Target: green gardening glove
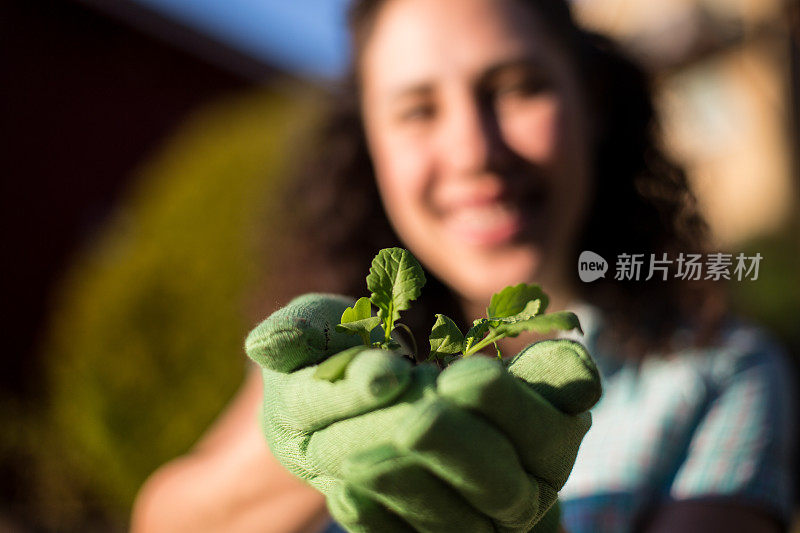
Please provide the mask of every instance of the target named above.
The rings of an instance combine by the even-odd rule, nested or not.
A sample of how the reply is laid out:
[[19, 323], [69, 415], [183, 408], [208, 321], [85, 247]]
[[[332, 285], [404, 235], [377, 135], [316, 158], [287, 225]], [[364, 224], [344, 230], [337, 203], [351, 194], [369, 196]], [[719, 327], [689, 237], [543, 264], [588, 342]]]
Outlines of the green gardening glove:
[[527, 348], [511, 361], [507, 369], [498, 360], [472, 356], [455, 362], [438, 376], [435, 395], [429, 394], [417, 401], [414, 412], [395, 428], [389, 442], [352, 455], [342, 467], [342, 483], [332, 487], [327, 502], [334, 517], [352, 532], [394, 531], [471, 532], [487, 531], [542, 532], [556, 531], [560, 522], [556, 496], [571, 471], [582, 438], [591, 425], [590, 407], [599, 399], [601, 391], [597, 369], [581, 344], [571, 341], [543, 341]]
[[[262, 322], [249, 334], [245, 343], [248, 355], [261, 366], [264, 385], [264, 400], [262, 416], [262, 428], [273, 454], [290, 471], [324, 493], [339, 480], [342, 461], [350, 454], [373, 446], [390, 434], [393, 427], [411, 411], [415, 401], [434, 388], [438, 370], [431, 365], [412, 366], [409, 360], [386, 350], [364, 350], [351, 361], [342, 379], [332, 382], [314, 378], [316, 365], [330, 356], [358, 344], [359, 338], [335, 331], [344, 310], [354, 300], [334, 295], [308, 294], [297, 298]], [[367, 413], [374, 413], [370, 418], [363, 417]]]
[[[518, 442], [512, 444], [499, 428], [514, 422], [515, 409], [526, 404], [514, 395], [529, 390], [506, 372], [498, 362], [476, 357], [453, 363], [439, 378], [439, 393], [435, 392], [438, 370], [426, 364], [412, 368], [407, 361], [386, 351], [365, 351], [357, 355], [340, 381], [332, 383], [313, 379], [314, 364], [353, 344], [355, 338], [337, 334], [334, 327], [350, 299], [324, 295], [308, 295], [298, 298], [257, 327], [247, 339], [248, 354], [262, 366], [265, 385], [263, 427], [273, 453], [287, 468], [326, 494], [333, 514], [352, 531], [410, 530], [410, 524], [421, 531], [500, 530], [527, 531], [538, 520], [537, 531], [546, 524], [558, 525], [558, 508], [544, 514], [556, 496], [546, 485], [538, 496], [531, 491], [539, 489], [535, 476], [526, 487], [528, 497], [520, 497], [505, 481], [529, 477], [523, 462], [511, 460], [521, 439], [524, 450], [532, 435], [510, 432]], [[580, 410], [580, 403], [591, 405], [599, 394], [594, 367], [586, 355], [582, 373], [569, 368], [582, 361], [583, 350], [568, 350], [563, 358], [555, 346], [537, 353], [528, 349], [513, 361], [509, 371], [528, 380], [537, 393], [564, 410]], [[571, 468], [570, 443], [575, 451], [585, 430], [578, 424], [576, 440], [555, 431], [566, 442], [567, 474]], [[495, 464], [486, 468], [485, 450], [497, 449]], [[379, 486], [388, 484], [388, 492], [382, 493]], [[482, 405], [489, 400], [497, 403], [493, 406]], [[512, 492], [505, 502], [501, 495]], [[411, 494], [412, 504], [404, 503]]]

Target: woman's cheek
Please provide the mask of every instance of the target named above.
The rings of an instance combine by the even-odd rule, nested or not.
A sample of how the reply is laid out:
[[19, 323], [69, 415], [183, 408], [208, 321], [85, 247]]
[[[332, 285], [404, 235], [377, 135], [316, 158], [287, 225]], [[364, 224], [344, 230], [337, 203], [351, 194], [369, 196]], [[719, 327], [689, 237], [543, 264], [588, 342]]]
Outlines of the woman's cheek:
[[412, 139], [399, 138], [388, 141], [376, 156], [375, 162], [376, 172], [387, 193], [407, 204], [421, 198], [429, 184], [431, 173], [431, 159], [423, 144], [416, 142]]
[[513, 110], [508, 110], [503, 116], [503, 130], [507, 143], [513, 148], [515, 152], [534, 163], [547, 163], [556, 158], [559, 151], [559, 139], [562, 119], [559, 99], [554, 96], [544, 96], [525, 103], [518, 104]]

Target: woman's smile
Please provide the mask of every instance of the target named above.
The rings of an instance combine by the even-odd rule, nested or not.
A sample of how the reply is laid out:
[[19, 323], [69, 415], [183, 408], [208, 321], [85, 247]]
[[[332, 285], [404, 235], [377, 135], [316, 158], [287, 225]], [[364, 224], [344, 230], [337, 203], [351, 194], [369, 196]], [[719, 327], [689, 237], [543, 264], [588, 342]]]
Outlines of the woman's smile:
[[492, 246], [511, 242], [522, 230], [521, 214], [518, 208], [506, 201], [477, 199], [468, 201], [446, 212], [443, 220], [445, 229], [455, 238], [462, 240], [465, 244], [479, 246]]

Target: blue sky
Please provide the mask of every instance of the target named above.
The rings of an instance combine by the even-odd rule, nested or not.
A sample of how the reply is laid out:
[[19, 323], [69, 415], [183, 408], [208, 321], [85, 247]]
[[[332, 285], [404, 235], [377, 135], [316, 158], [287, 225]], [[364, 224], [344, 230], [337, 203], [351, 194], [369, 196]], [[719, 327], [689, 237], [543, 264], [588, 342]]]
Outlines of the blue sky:
[[246, 54], [278, 67], [303, 75], [315, 77], [334, 77], [343, 70], [347, 57], [347, 37], [345, 29], [345, 11], [348, 0], [136, 0], [141, 4], [195, 29]]

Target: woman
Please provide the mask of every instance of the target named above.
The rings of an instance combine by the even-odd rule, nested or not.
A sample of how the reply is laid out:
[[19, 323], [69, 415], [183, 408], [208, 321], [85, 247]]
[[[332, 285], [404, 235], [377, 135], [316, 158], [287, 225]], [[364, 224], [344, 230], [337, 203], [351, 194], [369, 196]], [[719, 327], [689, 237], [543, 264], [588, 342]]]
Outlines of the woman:
[[[377, 249], [400, 244], [409, 249], [433, 276], [415, 309], [405, 318], [424, 347], [434, 312], [445, 313], [464, 325], [481, 315], [491, 294], [506, 285], [535, 280], [551, 295], [551, 309], [576, 309], [587, 330], [586, 342], [603, 375], [605, 393], [570, 478], [560, 496], [567, 531], [696, 530], [777, 531], [786, 524], [791, 507], [791, 406], [787, 373], [780, 352], [755, 330], [735, 326], [722, 311], [714, 288], [703, 282], [602, 280], [584, 285], [575, 276], [578, 253], [590, 249], [613, 263], [618, 253], [677, 254], [704, 251], [704, 226], [696, 212], [683, 175], [657, 148], [651, 105], [643, 76], [604, 40], [576, 28], [562, 0], [360, 0], [350, 14], [355, 56], [349, 85], [338, 98], [320, 146], [288, 205], [306, 207], [302, 213], [287, 213], [287, 233], [304, 237], [286, 240], [287, 276], [280, 279], [285, 301], [299, 293], [320, 290], [361, 296], [365, 269]], [[322, 495], [291, 477], [269, 454], [255, 420], [261, 399], [259, 377], [253, 373], [230, 408], [192, 453], [158, 470], [143, 488], [134, 511], [133, 528], [142, 531], [316, 531], [329, 524]], [[537, 337], [521, 335], [500, 345], [504, 353], [515, 353]]]

